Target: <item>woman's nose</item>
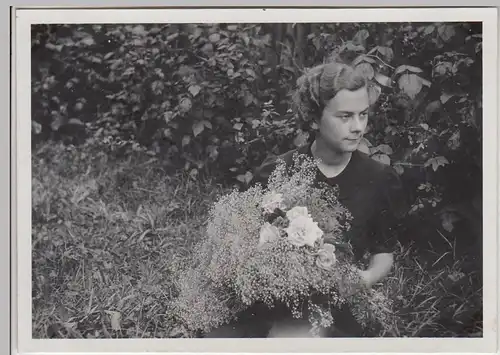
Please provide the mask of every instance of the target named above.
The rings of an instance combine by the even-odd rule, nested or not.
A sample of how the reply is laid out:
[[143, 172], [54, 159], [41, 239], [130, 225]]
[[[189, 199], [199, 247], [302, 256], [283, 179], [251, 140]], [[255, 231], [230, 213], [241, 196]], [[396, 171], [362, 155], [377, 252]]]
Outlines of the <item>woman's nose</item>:
[[361, 120], [359, 115], [354, 115], [352, 120], [351, 121], [351, 131], [353, 132], [357, 132], [362, 131], [363, 127], [363, 124]]

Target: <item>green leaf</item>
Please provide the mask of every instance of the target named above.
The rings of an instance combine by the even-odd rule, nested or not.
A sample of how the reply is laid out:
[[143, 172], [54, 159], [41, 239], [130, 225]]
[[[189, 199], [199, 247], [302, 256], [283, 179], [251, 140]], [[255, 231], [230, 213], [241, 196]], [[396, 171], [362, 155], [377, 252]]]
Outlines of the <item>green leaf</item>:
[[84, 124], [80, 119], [76, 118], [71, 118], [70, 120], [69, 118], [68, 124], [75, 125], [84, 126]]
[[370, 64], [375, 64], [376, 62], [376, 60], [363, 54], [356, 57], [356, 59], [351, 64], [355, 66], [363, 62], [372, 63]]
[[183, 98], [180, 103], [179, 106], [180, 110], [185, 113], [191, 110], [192, 106], [192, 103], [190, 99], [188, 98]]
[[454, 228], [454, 223], [460, 220], [458, 216], [454, 213], [450, 211], [446, 211], [448, 212], [443, 213], [440, 215], [443, 228], [448, 232], [452, 232]]
[[428, 115], [433, 113], [441, 109], [441, 101], [440, 103], [439, 99], [428, 104], [426, 108], [426, 112]]
[[438, 28], [438, 33], [441, 39], [445, 42], [449, 42], [456, 32], [454, 26], [446, 24], [444, 24], [439, 27]]
[[359, 145], [358, 146], [358, 150], [364, 153], [369, 155], [370, 153], [370, 148], [372, 145], [364, 136], [360, 141]]
[[205, 127], [204, 123], [202, 121], [198, 121], [193, 124], [192, 128], [194, 136], [196, 137], [203, 132], [203, 131]]
[[358, 31], [353, 38], [352, 41], [353, 44], [359, 46], [365, 46], [366, 39], [370, 36], [369, 32], [365, 29], [361, 29], [363, 30]]
[[247, 68], [246, 71], [247, 74], [254, 78], [256, 78], [256, 74], [255, 74], [254, 70], [253, 70], [249, 68]]
[[362, 63], [358, 65], [357, 64], [356, 68], [362, 75], [370, 80], [374, 78], [375, 73], [372, 65], [368, 63]]
[[424, 130], [428, 131], [429, 129], [429, 125], [425, 123], [421, 123], [420, 125]]
[[447, 74], [449, 72], [453, 72], [453, 64], [450, 62], [440, 62], [435, 66], [433, 70], [433, 74], [437, 74], [441, 76], [443, 76]]
[[444, 156], [439, 156], [437, 157], [431, 158], [423, 165], [426, 167], [432, 166], [432, 168], [435, 172], [441, 166], [443, 166], [450, 163], [449, 162]]
[[239, 181], [246, 184], [249, 184], [253, 178], [253, 174], [249, 171], [248, 171], [243, 175], [239, 175], [235, 178]]
[[372, 155], [371, 157], [373, 160], [378, 161], [384, 164], [385, 165], [390, 165], [391, 161], [389, 156], [385, 154], [374, 154], [376, 155]]
[[423, 85], [422, 80], [420, 77], [414, 74], [404, 74], [399, 78], [398, 82], [399, 88], [405, 92], [411, 99], [414, 99], [421, 90]]
[[185, 77], [195, 73], [196, 71], [196, 70], [189, 66], [185, 65], [180, 65], [179, 70], [178, 68], [177, 74], [181, 77]]
[[243, 123], [237, 123], [233, 125], [233, 128], [239, 131], [240, 131], [243, 126]]
[[251, 104], [253, 103], [254, 97], [252, 93], [248, 91], [246, 91], [245, 90], [243, 100], [244, 98], [244, 103], [245, 107], [247, 107]]
[[237, 25], [228, 25], [227, 28], [227, 30], [231, 31], [235, 31], [239, 28], [238, 27]]
[[62, 116], [61, 115], [57, 113], [53, 119], [51, 123], [51, 129], [54, 131], [58, 131], [59, 129], [63, 124], [63, 120], [64, 120]]
[[166, 42], [170, 42], [178, 38], [179, 37], [179, 33], [174, 33], [166, 37]]
[[440, 100], [442, 104], [444, 104], [449, 101], [449, 99], [453, 97], [455, 95], [451, 94], [448, 93], [444, 92], [443, 92], [440, 97]]
[[459, 148], [460, 146], [460, 136], [461, 138], [460, 132], [458, 129], [449, 139], [447, 143], [447, 145], [451, 150], [455, 150]]
[[389, 47], [381, 46], [380, 45], [377, 49], [380, 54], [384, 57], [386, 61], [390, 62], [393, 60], [394, 56], [393, 50]]
[[369, 85], [368, 90], [369, 94], [370, 102], [374, 102], [378, 99], [380, 95], [382, 90], [380, 86], [378, 85]]
[[307, 141], [307, 140], [309, 137], [309, 133], [301, 130], [300, 129], [296, 136], [293, 143], [297, 147], [303, 146]]
[[171, 111], [166, 111], [163, 116], [164, 116], [164, 120], [167, 124], [172, 120], [173, 116], [173, 112]]
[[391, 87], [392, 86], [392, 82], [391, 78], [379, 73], [376, 73], [374, 77], [374, 78], [379, 84], [387, 87]]
[[217, 43], [220, 39], [221, 38], [220, 34], [216, 33], [214, 33], [209, 36], [209, 41], [213, 43]]
[[114, 52], [110, 52], [108, 53], [104, 56], [104, 60], [107, 60], [111, 58], [115, 53]]
[[403, 175], [404, 171], [404, 170], [403, 166], [399, 165], [394, 165], [393, 167], [395, 170], [399, 175]]
[[186, 135], [186, 136], [183, 137], [182, 141], [182, 145], [183, 147], [189, 144], [191, 140], [191, 138], [190, 137]]
[[203, 30], [199, 27], [195, 27], [192, 31], [192, 35], [194, 40], [198, 39], [203, 33]]
[[143, 25], [138, 25], [134, 27], [131, 32], [135, 35], [138, 36], [146, 36], [147, 34], [147, 33]]
[[390, 155], [393, 154], [393, 150], [389, 145], [385, 144], [381, 144], [381, 145], [374, 147], [371, 150], [372, 153], [380, 152], [386, 154], [386, 155]]
[[202, 54], [203, 52], [206, 56], [211, 57], [214, 53], [214, 49], [212, 43], [207, 43], [201, 48]]
[[63, 48], [63, 45], [55, 45], [51, 43], [47, 43], [45, 46], [47, 49], [59, 52], [61, 52]]
[[156, 80], [151, 84], [151, 88], [154, 94], [156, 95], [160, 95], [162, 92], [164, 88], [164, 83], [162, 82], [164, 81]]
[[[121, 59], [118, 59], [112, 60], [112, 64], [110, 65], [110, 69], [114, 70], [118, 68], [123, 63], [123, 59], [119, 58]], [[125, 74], [123, 75], [128, 75], [126, 74]], [[133, 67], [132, 70], [134, 69]], [[132, 72], [133, 74], [133, 71]]]
[[218, 149], [216, 146], [210, 145], [208, 146], [207, 146], [206, 150], [209, 155], [209, 158], [213, 161], [215, 161], [217, 158], [219, 154]]
[[198, 85], [193, 85], [188, 88], [188, 89], [192, 96], [195, 97], [197, 96], [201, 89], [202, 88]]
[[194, 168], [190, 170], [189, 174], [192, 179], [196, 179], [198, 175], [198, 170], [195, 168]]
[[212, 125], [211, 122], [210, 122], [206, 120], [205, 120], [203, 121], [202, 121], [205, 127], [211, 129], [212, 129]]
[[424, 35], [428, 35], [434, 32], [435, 28], [435, 26], [434, 25], [430, 25], [426, 27], [424, 31]]
[[430, 87], [432, 84], [431, 82], [425, 79], [420, 77], [421, 81], [424, 86]]
[[85, 45], [88, 46], [94, 45], [95, 43], [95, 42], [92, 36], [88, 36], [88, 37], [83, 38], [80, 42]]
[[402, 65], [397, 68], [396, 69], [394, 75], [397, 75], [402, 73], [406, 71], [413, 73], [422, 73], [423, 71], [423, 70], [417, 67], [406, 65]]
[[38, 134], [40, 134], [42, 130], [42, 128], [41, 124], [33, 120], [32, 121], [32, 132], [37, 135]]
[[352, 43], [353, 42], [347, 42], [346, 44], [341, 47], [341, 51], [346, 50], [354, 52], [363, 52], [365, 51], [365, 47], [361, 45], [357, 45]]

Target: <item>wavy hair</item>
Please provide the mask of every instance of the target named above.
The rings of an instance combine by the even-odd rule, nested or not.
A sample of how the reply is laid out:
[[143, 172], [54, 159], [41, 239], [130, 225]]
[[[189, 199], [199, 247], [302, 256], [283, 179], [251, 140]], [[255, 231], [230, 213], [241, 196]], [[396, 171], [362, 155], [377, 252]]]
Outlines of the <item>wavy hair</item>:
[[345, 89], [350, 91], [354, 91], [365, 87], [367, 88], [370, 100], [370, 104], [374, 103], [378, 97], [378, 92], [370, 89], [373, 85], [369, 79], [359, 70], [350, 65], [339, 62], [331, 62], [313, 67], [297, 79], [297, 87], [292, 96], [292, 101], [293, 107], [300, 121], [299, 123], [304, 124], [320, 118], [323, 110], [328, 102], [335, 97], [338, 92]]

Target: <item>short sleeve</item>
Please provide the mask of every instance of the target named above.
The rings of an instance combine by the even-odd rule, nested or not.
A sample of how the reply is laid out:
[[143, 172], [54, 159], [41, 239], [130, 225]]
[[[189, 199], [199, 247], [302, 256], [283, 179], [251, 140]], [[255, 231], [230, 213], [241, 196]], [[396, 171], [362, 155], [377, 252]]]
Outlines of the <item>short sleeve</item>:
[[370, 236], [371, 243], [369, 252], [372, 254], [383, 253], [390, 253], [394, 251], [398, 240], [398, 235], [402, 222], [408, 211], [408, 199], [404, 187], [398, 174], [393, 168], [388, 166], [385, 170], [380, 182], [379, 189], [379, 198], [377, 210], [370, 227]]

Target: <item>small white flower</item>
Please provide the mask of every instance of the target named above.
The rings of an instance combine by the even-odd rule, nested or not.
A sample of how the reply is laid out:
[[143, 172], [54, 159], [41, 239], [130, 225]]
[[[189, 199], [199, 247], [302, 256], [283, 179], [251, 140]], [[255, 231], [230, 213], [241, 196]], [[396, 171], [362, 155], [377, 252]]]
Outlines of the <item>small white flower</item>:
[[335, 250], [335, 246], [334, 245], [325, 243], [322, 248], [318, 251], [318, 255], [316, 261], [316, 265], [321, 268], [327, 270], [331, 270], [335, 264], [336, 262]]
[[287, 218], [291, 221], [292, 220], [299, 216], [307, 217], [310, 218], [310, 216], [308, 212], [307, 207], [297, 206], [295, 207], [294, 207], [288, 211], [286, 213]]
[[293, 218], [290, 222], [289, 226], [285, 230], [288, 236], [288, 241], [292, 244], [299, 247], [306, 245], [313, 247], [315, 242], [323, 236], [323, 232], [313, 220], [309, 216], [298, 215]]
[[266, 243], [267, 243], [276, 239], [279, 237], [279, 229], [271, 224], [267, 222], [261, 227], [260, 234], [260, 238], [259, 240], [258, 247], [260, 247]]
[[271, 192], [263, 196], [262, 207], [266, 213], [273, 213], [275, 209], [284, 209], [285, 207], [284, 203], [283, 202], [283, 196], [281, 193]]

